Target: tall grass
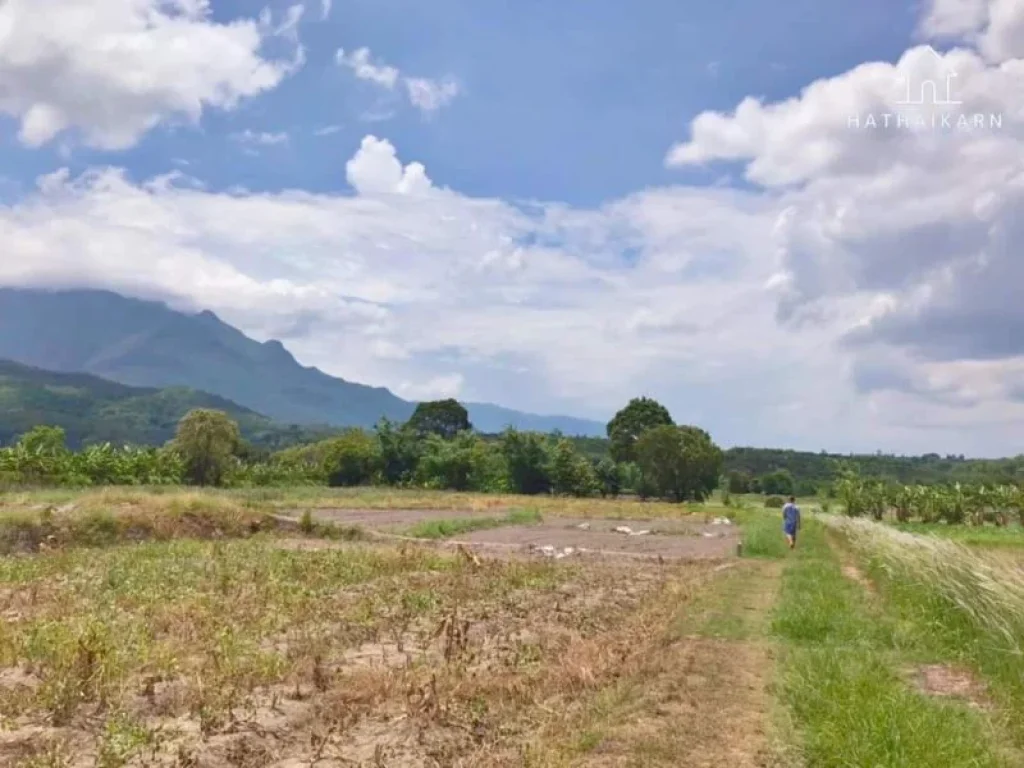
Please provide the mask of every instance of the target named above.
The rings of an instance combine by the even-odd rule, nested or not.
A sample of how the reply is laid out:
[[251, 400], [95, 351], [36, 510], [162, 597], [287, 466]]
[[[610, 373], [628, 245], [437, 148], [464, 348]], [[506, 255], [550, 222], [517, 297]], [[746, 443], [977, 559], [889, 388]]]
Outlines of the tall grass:
[[819, 524], [807, 525], [801, 546], [784, 571], [782, 591], [772, 625], [781, 642], [780, 690], [801, 735], [802, 747], [807, 766], [846, 768], [853, 766], [896, 766], [930, 768], [937, 766], [998, 766], [1005, 765], [984, 716], [961, 704], [940, 702], [916, 692], [903, 680], [903, 669], [909, 661], [899, 641], [898, 621], [877, 609], [863, 588], [846, 577]]
[[974, 550], [951, 540], [911, 534], [865, 520], [834, 517], [827, 524], [843, 535], [851, 547], [865, 558], [872, 568], [890, 582], [917, 590], [921, 596], [931, 602], [937, 601], [947, 609], [958, 614], [1004, 650], [1018, 657], [1024, 656], [1024, 568], [1012, 561]]
[[1003, 552], [977, 551], [955, 542], [930, 536], [918, 536], [864, 520], [834, 518], [828, 523], [865, 562], [887, 601], [898, 609], [906, 624], [919, 630], [914, 638], [924, 652], [959, 661], [976, 669], [987, 679], [1004, 726], [1018, 748], [1024, 748], [1024, 569], [1021, 562]]

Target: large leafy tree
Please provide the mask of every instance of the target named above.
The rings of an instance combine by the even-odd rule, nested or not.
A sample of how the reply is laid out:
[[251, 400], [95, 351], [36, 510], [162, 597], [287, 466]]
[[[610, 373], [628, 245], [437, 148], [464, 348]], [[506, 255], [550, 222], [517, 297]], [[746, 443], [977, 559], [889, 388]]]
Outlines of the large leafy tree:
[[681, 502], [688, 499], [701, 501], [708, 497], [717, 485], [723, 459], [722, 450], [713, 443], [708, 433], [696, 427], [663, 425], [646, 431], [637, 441], [636, 450], [637, 460], [645, 480], [659, 496]]
[[458, 433], [471, 430], [472, 428], [466, 408], [455, 399], [446, 399], [437, 401], [423, 402], [418, 404], [412, 416], [407, 423], [407, 427], [422, 436], [434, 434], [446, 440], [454, 438]]
[[641, 436], [651, 429], [662, 426], [670, 426], [674, 423], [668, 410], [655, 400], [644, 397], [632, 399], [627, 406], [618, 412], [607, 425], [607, 434], [610, 441], [610, 455], [617, 462], [636, 461], [636, 445]]
[[235, 461], [235, 454], [241, 443], [238, 424], [222, 411], [203, 409], [195, 409], [186, 414], [179, 422], [173, 444], [184, 465], [184, 475], [187, 482], [197, 485], [220, 485]]

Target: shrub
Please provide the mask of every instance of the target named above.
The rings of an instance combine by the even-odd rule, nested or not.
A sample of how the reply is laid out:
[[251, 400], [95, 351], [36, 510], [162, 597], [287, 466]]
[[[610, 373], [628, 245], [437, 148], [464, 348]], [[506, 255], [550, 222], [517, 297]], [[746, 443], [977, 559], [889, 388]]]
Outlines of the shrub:
[[354, 486], [368, 484], [374, 477], [380, 464], [381, 456], [378, 443], [371, 435], [361, 429], [353, 428], [344, 431], [342, 435], [329, 441], [324, 448], [322, 474], [326, 477], [328, 485], [335, 487]]
[[551, 486], [550, 463], [549, 449], [545, 436], [535, 433], [521, 432], [511, 428], [502, 433], [500, 449], [506, 461], [509, 487], [514, 492], [524, 494], [537, 494], [550, 492]]
[[772, 509], [781, 509], [785, 504], [785, 500], [779, 496], [768, 496], [765, 500], [765, 507]]
[[551, 474], [552, 490], [558, 494], [581, 497], [590, 496], [597, 490], [598, 482], [593, 466], [589, 460], [578, 454], [572, 442], [562, 438], [555, 447], [551, 463]]
[[604, 458], [594, 463], [594, 470], [598, 491], [604, 498], [610, 497], [614, 498], [618, 496], [623, 485], [623, 466], [616, 463], [609, 458]]

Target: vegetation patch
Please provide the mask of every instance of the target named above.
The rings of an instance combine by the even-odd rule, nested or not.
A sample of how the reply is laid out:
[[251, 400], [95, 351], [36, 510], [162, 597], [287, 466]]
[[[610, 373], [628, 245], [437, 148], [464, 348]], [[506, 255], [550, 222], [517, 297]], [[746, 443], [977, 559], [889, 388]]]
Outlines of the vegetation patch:
[[413, 538], [426, 539], [444, 539], [479, 530], [484, 530], [507, 526], [538, 524], [544, 519], [537, 509], [520, 509], [511, 511], [502, 518], [458, 518], [435, 520], [428, 520], [406, 529], [402, 533]]
[[817, 766], [890, 765], [930, 767], [940, 758], [944, 765], [1005, 766], [997, 730], [982, 714], [963, 704], [924, 696], [904, 679], [900, 671], [912, 657], [902, 644], [905, 638], [892, 618], [873, 609], [864, 590], [843, 575], [840, 562], [827, 543], [821, 525], [809, 524], [794, 558], [784, 572], [782, 593], [772, 626], [783, 645], [780, 689], [799, 731], [806, 763]]
[[96, 497], [57, 506], [45, 504], [41, 505], [0, 508], [0, 554], [34, 552], [80, 546], [101, 547], [122, 543], [154, 540], [243, 538], [264, 533], [293, 532], [298, 528], [301, 533], [317, 537], [354, 540], [362, 536], [360, 529], [310, 520], [297, 523], [222, 498], [210, 497], [195, 492], [158, 496], [140, 503], [133, 497], [131, 502], [101, 503]]

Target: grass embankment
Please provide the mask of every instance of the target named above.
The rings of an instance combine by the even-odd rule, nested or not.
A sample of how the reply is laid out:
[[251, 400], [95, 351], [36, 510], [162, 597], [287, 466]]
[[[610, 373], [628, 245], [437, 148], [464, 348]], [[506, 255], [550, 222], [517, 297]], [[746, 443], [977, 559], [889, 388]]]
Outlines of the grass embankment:
[[450, 519], [428, 520], [401, 531], [402, 535], [422, 539], [444, 539], [480, 530], [485, 530], [508, 526], [538, 524], [544, 519], [537, 509], [520, 509], [511, 511], [501, 518], [456, 518]]
[[836, 519], [833, 524], [845, 543], [862, 559], [886, 601], [901, 614], [907, 627], [914, 631], [922, 653], [961, 664], [986, 680], [994, 708], [993, 715], [1011, 737], [1016, 749], [1024, 751], [1024, 571], [1018, 558], [1009, 556], [1010, 552], [992, 552], [970, 548], [949, 540], [898, 532], [888, 527], [861, 520]]
[[198, 491], [177, 487], [149, 487], [145, 488], [61, 489], [29, 491], [0, 495], [0, 509], [18, 510], [40, 505], [59, 505], [74, 503], [81, 509], [116, 506], [157, 506], [175, 497], [190, 496], [267, 512], [302, 509], [421, 509], [458, 511], [532, 508], [551, 516], [615, 518], [624, 519], [671, 519], [709, 512], [719, 514], [727, 511], [724, 507], [689, 504], [682, 505], [656, 501], [641, 502], [631, 498], [606, 499], [471, 493], [378, 487], [346, 488], [335, 489], [320, 487], [268, 488]]
[[865, 587], [844, 574], [839, 559], [826, 540], [822, 525], [805, 525], [800, 546], [784, 571], [781, 596], [772, 626], [781, 644], [780, 692], [792, 715], [808, 766], [896, 766], [930, 768], [937, 766], [1000, 766], [1008, 764], [1000, 754], [998, 733], [982, 712], [970, 708], [966, 703], [929, 697], [914, 689], [909, 672], [921, 659], [922, 627], [908, 628], [869, 595]]
[[[229, 499], [193, 492], [113, 501], [102, 494], [82, 497], [60, 506], [38, 504], [33, 506], [13, 505], [7, 499], [0, 509], [0, 555], [80, 546], [91, 547], [111, 546], [118, 543], [150, 540], [243, 538], [263, 533], [296, 532], [296, 524], [277, 518], [268, 511], [250, 508]], [[309, 519], [299, 527], [301, 533], [318, 537], [356, 539], [362, 534], [358, 529], [315, 522]]]

